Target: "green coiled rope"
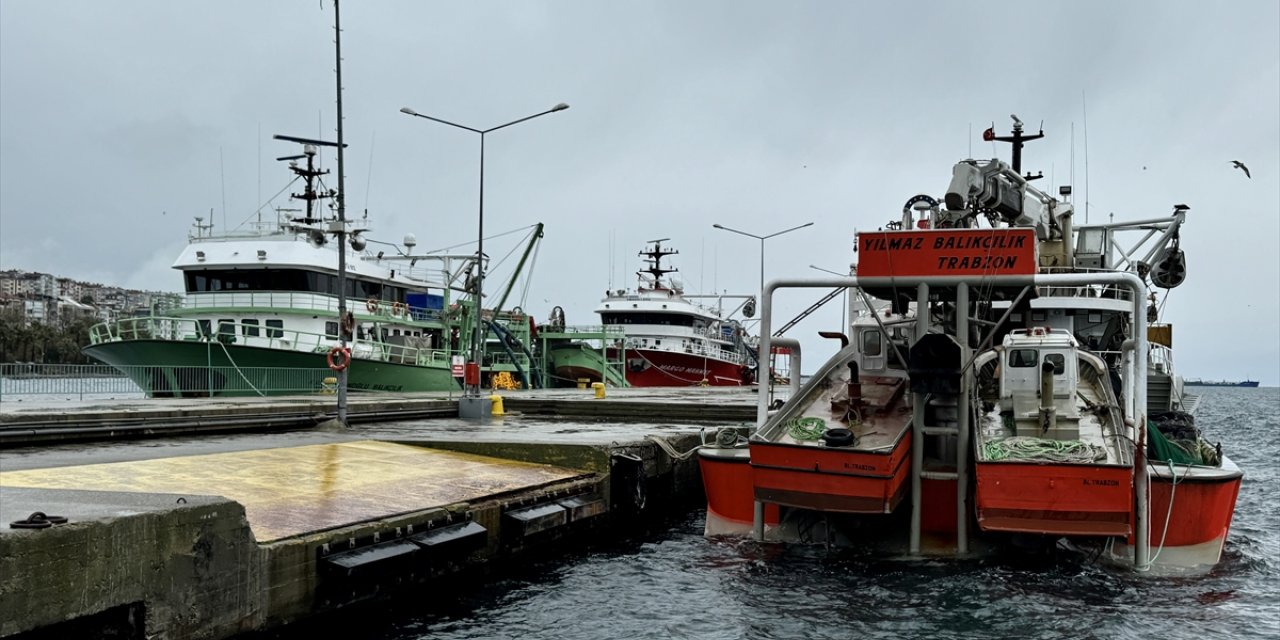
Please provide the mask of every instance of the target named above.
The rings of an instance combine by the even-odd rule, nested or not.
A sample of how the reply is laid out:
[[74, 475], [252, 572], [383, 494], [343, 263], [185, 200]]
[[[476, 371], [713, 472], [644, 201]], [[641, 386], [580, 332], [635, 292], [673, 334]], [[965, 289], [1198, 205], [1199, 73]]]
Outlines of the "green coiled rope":
[[1017, 461], [1021, 460], [1078, 463], [1085, 463], [1104, 460], [1108, 457], [1106, 451], [1103, 447], [1076, 440], [1055, 440], [1024, 436], [1016, 436], [1000, 440], [985, 442], [982, 448], [983, 458], [988, 461]]
[[818, 440], [827, 431], [827, 424], [824, 419], [816, 417], [799, 417], [787, 421], [784, 426], [788, 435], [798, 441]]

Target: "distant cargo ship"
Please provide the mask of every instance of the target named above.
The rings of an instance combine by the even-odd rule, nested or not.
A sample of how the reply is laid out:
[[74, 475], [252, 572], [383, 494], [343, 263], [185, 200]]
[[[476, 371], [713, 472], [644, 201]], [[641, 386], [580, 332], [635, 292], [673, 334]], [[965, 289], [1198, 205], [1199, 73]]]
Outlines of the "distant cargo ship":
[[1217, 381], [1194, 379], [1185, 379], [1184, 384], [1188, 386], [1230, 387], [1249, 387], [1251, 388], [1259, 386], [1259, 381], [1252, 380], [1238, 381]]

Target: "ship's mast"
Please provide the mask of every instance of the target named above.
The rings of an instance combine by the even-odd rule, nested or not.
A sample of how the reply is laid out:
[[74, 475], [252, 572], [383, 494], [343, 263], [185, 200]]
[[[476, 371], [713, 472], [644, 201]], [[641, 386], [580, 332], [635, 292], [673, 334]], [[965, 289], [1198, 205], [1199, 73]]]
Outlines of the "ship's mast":
[[677, 272], [677, 268], [665, 269], [661, 267], [661, 259], [666, 256], [678, 254], [678, 250], [662, 248], [661, 243], [669, 238], [650, 241], [653, 246], [639, 253], [650, 266], [646, 269], [636, 272], [643, 282], [643, 274], [647, 273], [653, 276], [653, 288], [658, 289], [663, 288], [662, 278], [665, 274]]
[[[329, 170], [320, 170], [315, 167], [316, 146], [310, 144], [304, 144], [304, 154], [277, 158], [279, 161], [290, 160], [289, 168], [304, 180], [304, 188], [302, 192], [290, 194], [291, 198], [302, 200], [306, 203], [305, 216], [301, 218], [293, 218], [293, 222], [309, 225], [319, 223], [321, 220], [315, 212], [315, 202], [320, 199], [334, 197], [335, 192], [331, 190], [319, 192], [315, 189], [318, 176], [329, 174]], [[306, 167], [300, 167], [296, 161], [302, 158], [306, 158]]]
[[[1011, 136], [993, 136], [992, 140], [1010, 143], [1012, 147], [1012, 157], [1011, 166], [1015, 173], [1021, 174], [1021, 162], [1022, 148], [1025, 142], [1036, 140], [1044, 137], [1043, 128], [1036, 134], [1029, 135], [1023, 134], [1023, 123], [1017, 116], [1011, 114], [1014, 123]], [[1028, 181], [1044, 177], [1042, 172], [1035, 176], [1028, 175], [1024, 176]]]

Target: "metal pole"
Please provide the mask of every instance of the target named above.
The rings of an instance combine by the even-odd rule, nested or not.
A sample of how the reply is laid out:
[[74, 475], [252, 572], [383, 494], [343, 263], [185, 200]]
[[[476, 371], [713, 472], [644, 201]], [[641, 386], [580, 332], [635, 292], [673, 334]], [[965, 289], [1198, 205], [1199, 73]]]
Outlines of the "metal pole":
[[[912, 400], [911, 494], [912, 498], [911, 524], [909, 537], [910, 553], [918, 554], [921, 549], [922, 504], [922, 489], [921, 485], [923, 468], [924, 448], [924, 423], [926, 394], [912, 391]], [[929, 314], [928, 304], [929, 296], [929, 285], [921, 281], [918, 285], [916, 328], [914, 340], [918, 341], [928, 332]]]
[[[484, 255], [483, 251], [484, 223], [484, 180], [485, 132], [481, 131], [480, 136], [479, 199], [478, 232], [478, 240], [475, 289], [474, 294], [476, 319], [471, 354], [473, 366], [477, 368], [477, 375], [481, 366], [483, 354], [482, 297], [484, 274]], [[480, 398], [480, 382], [478, 378], [474, 384], [468, 385], [467, 390], [469, 395], [474, 398]]]
[[763, 295], [764, 285], [765, 261], [765, 242], [766, 238], [761, 237], [760, 240], [761, 247], [760, 252], [760, 287], [761, 295]]
[[[960, 393], [958, 403], [956, 474], [956, 498], [957, 554], [964, 554], [968, 552], [967, 518], [968, 462], [967, 457], [970, 444], [970, 422], [971, 416], [970, 395], [974, 378], [971, 367], [966, 367], [961, 373]], [[967, 282], [957, 286], [956, 297], [956, 336], [960, 345], [961, 362], [968, 363], [970, 358], [969, 333], [969, 291]]]
[[[341, 33], [338, 0], [334, 0], [335, 16], [336, 105], [337, 125], [337, 167], [338, 175], [337, 212], [339, 224], [337, 235], [339, 257], [338, 262], [339, 279], [338, 322], [339, 347], [347, 349], [346, 335], [342, 328], [346, 310], [346, 274], [345, 191], [343, 113], [342, 101], [341, 50], [340, 43]], [[348, 374], [347, 367], [338, 372], [337, 408], [338, 419], [343, 425], [347, 425], [347, 394]], [[347, 363], [352, 363], [348, 356]]]

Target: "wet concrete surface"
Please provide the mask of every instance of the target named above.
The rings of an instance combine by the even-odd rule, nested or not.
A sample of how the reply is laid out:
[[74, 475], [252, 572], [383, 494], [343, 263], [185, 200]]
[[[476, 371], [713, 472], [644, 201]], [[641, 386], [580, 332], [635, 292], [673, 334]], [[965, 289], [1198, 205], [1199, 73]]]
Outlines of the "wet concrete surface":
[[155, 494], [221, 496], [242, 504], [259, 543], [413, 511], [468, 501], [585, 475], [581, 471], [409, 445], [363, 440], [348, 442], [208, 454], [58, 468], [0, 472], [0, 486], [52, 489], [90, 489]]
[[160, 458], [366, 440], [501, 442], [511, 443], [607, 445], [611, 443], [643, 440], [648, 435], [672, 435], [705, 432], [712, 439], [717, 428], [745, 426], [735, 422], [704, 424], [572, 421], [539, 416], [505, 416], [480, 423], [453, 418], [354, 425], [348, 428], [327, 427], [285, 432], [228, 434], [172, 437], [147, 440], [57, 444], [0, 450], [0, 472], [40, 468], [145, 460]]
[[[348, 427], [328, 426], [288, 431], [171, 436], [152, 439], [49, 444], [0, 450], [0, 471], [144, 460], [157, 458], [365, 440], [448, 441], [598, 445], [641, 440], [650, 435], [672, 435], [705, 432], [710, 439], [718, 428], [748, 426], [742, 421], [697, 422], [670, 421], [645, 417], [643, 421], [601, 420], [510, 413], [501, 417], [492, 417], [481, 422], [455, 418], [435, 418], [355, 424]], [[155, 399], [54, 403], [4, 403], [1, 412], [42, 412], [109, 411], [117, 413], [162, 408], [184, 411], [208, 410], [219, 407], [272, 406], [292, 400], [288, 398], [241, 398], [233, 399]], [[658, 403], [702, 403], [744, 406], [754, 403], [757, 397], [753, 388], [691, 388], [608, 389], [607, 399]], [[549, 399], [593, 399], [591, 390], [557, 389], [502, 393], [503, 397]], [[387, 400], [450, 395], [448, 394], [386, 394]], [[369, 394], [352, 395], [352, 399], [376, 400]]]

